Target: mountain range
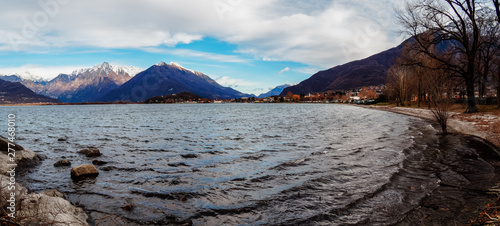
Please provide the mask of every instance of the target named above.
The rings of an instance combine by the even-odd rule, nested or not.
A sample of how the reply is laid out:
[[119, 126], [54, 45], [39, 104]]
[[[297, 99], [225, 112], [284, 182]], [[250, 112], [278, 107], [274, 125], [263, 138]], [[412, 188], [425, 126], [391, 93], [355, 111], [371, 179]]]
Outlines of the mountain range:
[[94, 66], [93, 68], [88, 68], [77, 70], [69, 74], [60, 74], [49, 82], [31, 75], [28, 73], [0, 76], [0, 79], [12, 82], [19, 82], [36, 93], [42, 95], [58, 99], [64, 102], [92, 102], [100, 100], [107, 92], [121, 85], [142, 70], [131, 66], [127, 67], [123, 67], [111, 66], [109, 63], [105, 62], [103, 64]]
[[36, 94], [36, 93], [29, 89], [19, 82], [13, 82], [7, 81], [0, 79], [0, 104], [10, 104], [33, 103], [58, 103], [62, 101], [55, 99], [40, 95]]
[[125, 69], [121, 67], [111, 66], [109, 63], [105, 62], [101, 65], [97, 65], [92, 68], [76, 70], [71, 74], [61, 74], [46, 84], [44, 88], [39, 94], [40, 94], [56, 98], [64, 102], [93, 102], [98, 101], [111, 90], [117, 88], [132, 78], [135, 74], [130, 75], [129, 73], [133, 73], [135, 68], [128, 68], [132, 70]]
[[175, 94], [183, 92], [189, 92], [204, 98], [217, 99], [226, 99], [239, 98], [249, 96], [231, 88], [222, 86], [208, 76], [202, 73], [187, 69], [176, 63], [170, 63], [160, 62], [135, 76], [121, 86], [111, 91], [102, 98], [102, 101], [107, 101], [126, 100], [134, 102], [143, 101], [150, 97], [157, 96], [161, 96]]
[[253, 96], [252, 95], [244, 94], [231, 88], [222, 86], [208, 76], [202, 73], [187, 69], [176, 63], [172, 63], [168, 64], [161, 62], [143, 71], [134, 67], [121, 67], [113, 66], [106, 62], [102, 64], [89, 68], [77, 70], [70, 74], [60, 74], [50, 81], [46, 81], [29, 76], [17, 74], [0, 76], [1, 80], [20, 83], [38, 94], [58, 99], [64, 102], [72, 102], [125, 101], [138, 102], [154, 96], [161, 96], [175, 94], [183, 92], [189, 92], [201, 96], [202, 98], [217, 99], [229, 99]]
[[385, 84], [388, 69], [395, 64], [397, 58], [399, 58], [406, 42], [406, 41], [398, 46], [382, 52], [361, 60], [354, 61], [319, 72], [307, 79], [294, 86], [285, 88], [281, 94], [283, 96], [290, 92], [297, 94], [317, 93], [329, 91], [340, 91], [368, 86], [377, 86]]

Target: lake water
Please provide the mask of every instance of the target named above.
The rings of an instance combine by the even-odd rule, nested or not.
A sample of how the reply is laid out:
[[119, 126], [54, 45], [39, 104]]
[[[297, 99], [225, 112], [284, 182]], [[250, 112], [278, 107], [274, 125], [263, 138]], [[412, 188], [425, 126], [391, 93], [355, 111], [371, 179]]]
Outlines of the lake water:
[[[105, 105], [0, 107], [0, 113], [6, 118], [8, 113], [15, 113], [18, 121], [18, 143], [48, 158], [29, 173], [18, 179], [32, 191], [58, 189], [73, 203], [84, 208], [96, 222], [107, 216], [113, 216], [114, 223], [109, 218], [104, 221], [111, 225], [120, 222], [142, 225], [191, 222], [195, 225], [278, 224], [311, 224], [320, 225], [343, 224], [386, 224], [400, 222], [407, 212], [416, 207], [420, 199], [436, 186], [437, 179], [423, 170], [425, 157], [421, 150], [425, 150], [436, 132], [432, 126], [422, 120], [386, 112], [344, 105], [282, 104], [181, 104], [177, 105]], [[95, 158], [109, 163], [98, 167], [100, 174], [97, 178], [74, 182], [70, 177], [70, 167], [57, 168], [52, 165], [63, 157], [69, 159], [73, 165], [90, 164]], [[104, 154], [100, 157], [88, 158], [77, 152], [88, 147], [96, 147]], [[62, 137], [67, 141], [57, 141]]]

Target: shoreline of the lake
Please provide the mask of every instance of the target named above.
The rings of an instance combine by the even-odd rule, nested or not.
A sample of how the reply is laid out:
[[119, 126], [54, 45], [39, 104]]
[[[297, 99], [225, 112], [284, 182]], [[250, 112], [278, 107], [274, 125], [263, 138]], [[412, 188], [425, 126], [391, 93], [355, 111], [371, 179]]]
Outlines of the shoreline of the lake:
[[[484, 113], [469, 114], [456, 112], [449, 112], [450, 116], [448, 120], [448, 127], [452, 133], [451, 136], [469, 136], [483, 142], [488, 146], [490, 146], [492, 151], [496, 151], [497, 156], [500, 152], [500, 117], [492, 114]], [[496, 169], [496, 183], [492, 184], [490, 188], [483, 190], [484, 194], [482, 198], [491, 200], [485, 203], [484, 202], [479, 202], [469, 210], [475, 213], [471, 215], [469, 223], [478, 220], [484, 220], [485, 217], [478, 217], [482, 211], [484, 212], [493, 203], [499, 204], [497, 187], [500, 185], [499, 166], [498, 162], [492, 164]], [[436, 124], [434, 116], [430, 109], [403, 107], [374, 105], [362, 106], [362, 107], [396, 113], [419, 118], [426, 120], [434, 124]], [[479, 151], [480, 147], [476, 147]]]
[[[448, 120], [448, 126], [451, 130], [451, 132], [474, 136], [481, 138], [491, 143], [500, 149], [500, 117], [492, 114], [479, 112], [480, 113], [471, 114], [455, 112], [449, 112], [450, 116]], [[391, 106], [367, 105], [368, 106], [358, 105], [367, 108], [392, 112], [424, 119], [434, 123], [435, 120], [431, 110], [422, 108], [399, 107]]]

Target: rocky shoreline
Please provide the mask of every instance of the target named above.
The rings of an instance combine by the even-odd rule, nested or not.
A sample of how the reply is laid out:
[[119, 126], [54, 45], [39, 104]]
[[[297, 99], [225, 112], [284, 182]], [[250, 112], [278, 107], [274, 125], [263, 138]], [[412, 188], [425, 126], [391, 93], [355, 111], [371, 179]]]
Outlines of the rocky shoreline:
[[[21, 146], [16, 144], [15, 153], [15, 165], [9, 165], [11, 156], [8, 156], [7, 150], [9, 141], [0, 136], [0, 216], [5, 216], [5, 218], [0, 217], [0, 222], [4, 222], [7, 225], [28, 225], [32, 224], [41, 225], [66, 225], [85, 226], [89, 225], [87, 222], [88, 217], [83, 209], [75, 206], [65, 199], [63, 194], [56, 190], [48, 190], [37, 193], [30, 193], [26, 187], [15, 181], [15, 177], [27, 171], [39, 163], [42, 157], [30, 150], [25, 149]], [[8, 218], [9, 214], [16, 218]]]
[[[396, 225], [466, 225], [472, 222], [488, 204], [494, 203], [499, 194], [500, 180], [500, 164], [499, 135], [496, 124], [500, 122], [500, 116], [482, 113], [474, 114], [463, 114], [455, 112], [450, 112], [450, 118], [448, 122], [448, 126], [452, 134], [440, 137], [436, 150], [429, 149], [428, 155], [435, 155], [435, 164], [428, 167], [440, 180], [439, 186], [424, 198], [420, 203], [419, 207], [410, 212], [404, 220]], [[381, 110], [421, 118], [433, 123], [434, 119], [431, 111], [427, 109], [386, 106], [368, 106], [368, 108]]]

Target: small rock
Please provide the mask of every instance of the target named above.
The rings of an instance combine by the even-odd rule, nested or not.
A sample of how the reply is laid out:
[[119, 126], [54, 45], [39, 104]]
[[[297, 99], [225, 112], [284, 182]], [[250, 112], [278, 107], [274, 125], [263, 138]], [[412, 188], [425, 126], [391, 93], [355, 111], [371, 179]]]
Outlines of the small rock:
[[130, 204], [126, 204], [121, 207], [123, 209], [127, 211], [131, 211], [135, 208], [134, 207], [133, 205], [129, 203]]
[[85, 149], [78, 151], [82, 154], [86, 155], [88, 157], [97, 157], [102, 155], [100, 151], [98, 150], [100, 149], [94, 148], [88, 148], [90, 149]]
[[186, 158], [196, 158], [199, 156], [195, 154], [184, 154], [182, 155], [181, 156], [181, 157]]
[[94, 165], [98, 165], [99, 166], [107, 164], [109, 162], [98, 160], [93, 160], [92, 163]]
[[55, 163], [54, 164], [55, 167], [70, 166], [71, 166], [71, 162], [70, 161], [66, 159], [63, 159]]
[[90, 177], [94, 177], [99, 175], [99, 173], [94, 165], [80, 165], [82, 166], [78, 166], [71, 169], [71, 177], [74, 178]]
[[58, 140], [56, 141], [62, 142], [63, 141], [67, 141], [67, 139], [63, 138], [58, 138]]

